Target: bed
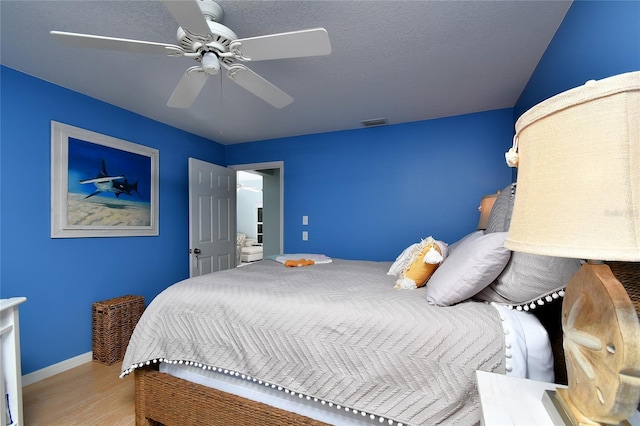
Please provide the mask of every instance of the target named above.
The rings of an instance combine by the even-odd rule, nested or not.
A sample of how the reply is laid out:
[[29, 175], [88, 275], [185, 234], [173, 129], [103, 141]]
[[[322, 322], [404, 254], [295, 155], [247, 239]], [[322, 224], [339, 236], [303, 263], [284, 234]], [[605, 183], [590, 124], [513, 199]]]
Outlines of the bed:
[[428, 424], [477, 424], [481, 415], [474, 377], [476, 369], [549, 381], [564, 381], [559, 311], [564, 281], [578, 265], [567, 259], [520, 257], [504, 250], [500, 240], [508, 227], [515, 188], [513, 183], [502, 192], [491, 213], [487, 230], [472, 232], [456, 243], [442, 246], [441, 260], [422, 289], [395, 289], [401, 277], [389, 274], [417, 247], [413, 243], [393, 263], [335, 259], [327, 263], [291, 268], [272, 260], [261, 260], [250, 265], [182, 281], [166, 289], [149, 305], [133, 334], [123, 362], [122, 376], [134, 374], [136, 391], [136, 424], [195, 425], [230, 424], [386, 424], [394, 426]]

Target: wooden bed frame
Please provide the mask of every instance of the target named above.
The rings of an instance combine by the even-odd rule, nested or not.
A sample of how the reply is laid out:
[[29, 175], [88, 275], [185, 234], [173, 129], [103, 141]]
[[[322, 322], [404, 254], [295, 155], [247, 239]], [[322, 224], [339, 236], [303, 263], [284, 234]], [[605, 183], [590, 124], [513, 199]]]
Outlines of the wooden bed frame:
[[[237, 424], [261, 426], [268, 425], [323, 425], [324, 423], [293, 413], [197, 384], [159, 372], [155, 366], [134, 369], [136, 425], [200, 425], [204, 426]], [[562, 303], [552, 303], [538, 308], [533, 311], [548, 331], [551, 340], [555, 361], [556, 383], [566, 384], [566, 371], [562, 344], [561, 315]], [[622, 283], [631, 299], [640, 318], [640, 263], [618, 262], [608, 262], [616, 278]]]
[[136, 425], [199, 425], [203, 426], [240, 424], [249, 426], [286, 425], [324, 425], [324, 423], [293, 413], [198, 384], [160, 372], [153, 368], [144, 367], [134, 370]]

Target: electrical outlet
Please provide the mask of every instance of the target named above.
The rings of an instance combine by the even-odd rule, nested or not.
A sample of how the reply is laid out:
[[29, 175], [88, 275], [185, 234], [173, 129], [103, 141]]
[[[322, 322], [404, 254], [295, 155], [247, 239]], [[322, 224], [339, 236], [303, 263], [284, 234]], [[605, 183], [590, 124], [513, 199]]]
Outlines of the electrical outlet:
[[303, 231], [302, 234], [302, 240], [304, 241], [308, 241], [308, 231]]
[[308, 217], [307, 215], [303, 215], [302, 218], [302, 225], [308, 225]]

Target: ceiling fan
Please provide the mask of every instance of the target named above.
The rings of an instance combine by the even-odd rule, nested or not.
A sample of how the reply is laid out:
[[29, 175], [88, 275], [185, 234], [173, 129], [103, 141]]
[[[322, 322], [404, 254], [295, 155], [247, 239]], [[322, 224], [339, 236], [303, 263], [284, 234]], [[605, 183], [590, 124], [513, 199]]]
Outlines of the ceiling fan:
[[289, 32], [239, 39], [234, 32], [222, 24], [223, 8], [213, 0], [165, 0], [164, 3], [179, 25], [177, 32], [177, 45], [162, 43], [75, 33], [56, 31], [50, 31], [51, 35], [65, 46], [74, 47], [104, 49], [140, 53], [163, 54], [172, 57], [184, 56], [195, 60], [200, 64], [188, 68], [178, 83], [167, 103], [168, 107], [187, 108], [191, 106], [204, 86], [209, 75], [217, 75], [222, 67], [230, 80], [277, 108], [283, 108], [292, 102], [293, 98], [277, 87], [245, 66], [242, 62], [327, 55], [332, 52], [327, 30], [320, 28]]

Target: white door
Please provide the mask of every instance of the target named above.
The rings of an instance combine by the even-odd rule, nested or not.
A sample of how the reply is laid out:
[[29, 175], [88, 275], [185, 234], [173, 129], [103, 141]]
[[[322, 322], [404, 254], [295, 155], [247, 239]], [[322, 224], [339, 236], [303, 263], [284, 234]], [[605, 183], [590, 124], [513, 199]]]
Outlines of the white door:
[[195, 159], [189, 157], [189, 234], [190, 276], [192, 277], [230, 268], [236, 267], [236, 171], [227, 168]]

